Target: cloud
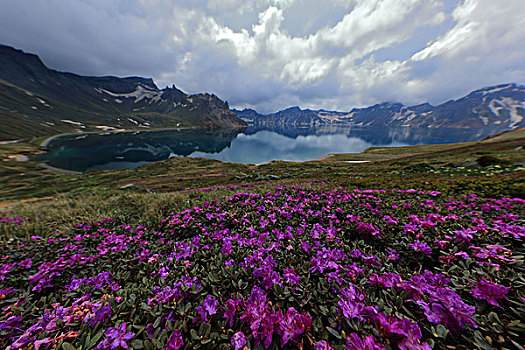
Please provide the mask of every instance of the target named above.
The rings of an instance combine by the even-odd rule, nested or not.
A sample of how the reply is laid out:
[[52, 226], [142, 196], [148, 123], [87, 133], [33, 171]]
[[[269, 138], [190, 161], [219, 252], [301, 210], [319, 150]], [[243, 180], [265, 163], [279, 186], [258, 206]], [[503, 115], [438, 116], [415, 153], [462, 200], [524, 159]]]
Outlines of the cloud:
[[[505, 0], [496, 2], [484, 0], [464, 0], [454, 9], [452, 14], [455, 24], [443, 35], [428, 43], [425, 48], [415, 53], [408, 62], [417, 73], [418, 66], [432, 66], [432, 68], [418, 73], [418, 80], [413, 80], [413, 85], [417, 87], [421, 95], [433, 96], [436, 101], [454, 96], [458, 96], [478, 87], [512, 81], [520, 83], [525, 82], [525, 48], [522, 44], [525, 40], [525, 17], [523, 17], [523, 0]], [[439, 87], [444, 85], [448, 86], [448, 90]]]
[[314, 0], [174, 0], [70, 0], [30, 0], [20, 1], [0, 0], [0, 42], [37, 53], [53, 68], [91, 75], [133, 75], [152, 76], [160, 86], [175, 84], [187, 92], [213, 92], [238, 107], [253, 107], [265, 113], [297, 104], [304, 107], [348, 110], [353, 107], [389, 100], [413, 103], [428, 101], [437, 102], [458, 96], [482, 85], [512, 81], [525, 82], [524, 20], [522, 14], [522, 0], [501, 0], [497, 2], [485, 0], [362, 0], [321, 2]]

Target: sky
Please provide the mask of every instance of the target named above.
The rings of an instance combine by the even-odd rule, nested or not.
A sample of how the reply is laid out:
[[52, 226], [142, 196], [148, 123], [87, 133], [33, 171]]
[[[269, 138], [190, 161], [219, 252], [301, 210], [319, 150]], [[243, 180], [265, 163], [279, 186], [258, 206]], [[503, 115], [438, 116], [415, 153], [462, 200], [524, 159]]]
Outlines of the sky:
[[413, 105], [425, 102], [437, 104], [466, 95], [470, 91], [487, 86], [512, 82], [525, 84], [525, 0], [164, 0], [0, 0], [0, 43], [39, 55], [49, 68], [86, 75], [151, 76], [160, 88], [174, 84], [186, 93], [213, 92], [236, 108], [253, 108], [262, 113], [268, 113], [296, 105], [304, 108], [346, 111], [386, 101]]

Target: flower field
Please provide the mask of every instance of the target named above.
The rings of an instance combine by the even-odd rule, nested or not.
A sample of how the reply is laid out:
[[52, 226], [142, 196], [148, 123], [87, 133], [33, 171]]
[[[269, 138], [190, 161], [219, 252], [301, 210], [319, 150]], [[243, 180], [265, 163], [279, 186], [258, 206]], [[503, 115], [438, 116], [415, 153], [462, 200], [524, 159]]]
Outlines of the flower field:
[[[361, 190], [311, 183], [303, 186], [286, 184], [261, 193], [249, 188], [226, 199], [204, 202], [199, 206], [171, 214], [154, 227], [124, 225], [111, 218], [77, 224], [74, 232], [58, 232], [53, 235], [34, 234], [30, 239], [4, 239], [0, 243], [0, 347], [10, 349], [179, 349], [186, 348], [263, 349], [286, 348], [319, 349], [522, 349], [525, 345], [525, 247], [524, 200], [515, 198], [487, 199], [473, 194], [452, 198], [436, 191], [400, 190]], [[11, 226], [24, 225], [25, 220], [3, 213], [0, 222], [5, 232]]]

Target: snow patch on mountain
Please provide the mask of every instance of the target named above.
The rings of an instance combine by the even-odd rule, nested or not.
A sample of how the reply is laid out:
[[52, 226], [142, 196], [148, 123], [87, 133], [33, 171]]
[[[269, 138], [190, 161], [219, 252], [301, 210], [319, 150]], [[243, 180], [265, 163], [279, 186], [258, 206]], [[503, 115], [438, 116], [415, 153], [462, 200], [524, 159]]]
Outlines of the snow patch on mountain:
[[101, 88], [95, 89], [99, 92], [102, 92], [109, 95], [113, 97], [122, 98], [133, 98], [135, 99], [134, 103], [138, 103], [144, 99], [150, 100], [149, 103], [157, 102], [161, 100], [162, 92], [153, 90], [147, 87], [142, 85], [138, 85], [135, 91], [128, 93], [115, 93]]
[[502, 86], [498, 87], [495, 87], [487, 90], [483, 90], [481, 91], [483, 95], [487, 95], [488, 94], [497, 92], [502, 91], [506, 89], [510, 88], [515, 85], [513, 84], [510, 84]]
[[500, 116], [500, 112], [505, 110], [508, 111], [510, 116], [509, 127], [514, 127], [523, 121], [523, 116], [519, 113], [518, 109], [525, 110], [525, 101], [517, 101], [511, 98], [506, 97], [502, 97], [499, 99], [494, 99], [490, 102], [489, 107], [495, 115]]
[[479, 118], [483, 123], [486, 127], [488, 124], [488, 117], [483, 116], [479, 116]]

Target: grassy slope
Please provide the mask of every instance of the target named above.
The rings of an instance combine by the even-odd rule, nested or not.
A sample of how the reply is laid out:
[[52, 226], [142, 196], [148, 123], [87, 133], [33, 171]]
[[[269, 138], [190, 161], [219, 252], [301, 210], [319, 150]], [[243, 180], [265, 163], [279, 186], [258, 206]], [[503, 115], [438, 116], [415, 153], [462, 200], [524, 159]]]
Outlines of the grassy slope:
[[[437, 190], [454, 195], [472, 192], [493, 197], [514, 196], [525, 197], [525, 169], [519, 163], [525, 161], [525, 138], [522, 130], [514, 133], [507, 133], [485, 141], [460, 144], [419, 146], [391, 148], [371, 148], [362, 154], [345, 154], [331, 155], [321, 160], [299, 163], [277, 161], [261, 166], [227, 163], [212, 160], [191, 158], [174, 158], [133, 169], [110, 171], [93, 171], [83, 174], [60, 174], [34, 163], [17, 161], [16, 157], [43, 151], [37, 145], [42, 139], [37, 139], [32, 142], [0, 145], [0, 206], [16, 215], [31, 217], [34, 227], [25, 225], [24, 230], [28, 231], [34, 228], [50, 231], [62, 228], [80, 220], [104, 217], [117, 217], [128, 223], [154, 221], [171, 211], [195, 205], [203, 201], [225, 196], [246, 185], [256, 191], [262, 191], [280, 182], [294, 182], [321, 181], [364, 189], [387, 188]], [[483, 168], [465, 167], [453, 167], [449, 165], [476, 160], [483, 156], [496, 157], [502, 163]], [[188, 191], [216, 186], [220, 188], [209, 191]], [[370, 163], [356, 164], [347, 162], [367, 159]], [[119, 187], [133, 183], [132, 189], [123, 190]]]
[[[323, 191], [342, 185], [352, 193], [352, 188], [370, 189], [411, 188], [441, 191], [454, 196], [471, 192], [493, 197], [524, 196], [525, 171], [523, 167], [525, 138], [518, 132], [513, 138], [507, 134], [486, 141], [465, 144], [371, 149], [362, 154], [333, 155], [318, 161], [302, 163], [276, 162], [260, 166], [225, 163], [205, 159], [179, 158], [147, 165], [134, 170], [91, 172], [84, 174], [56, 174], [32, 162], [18, 162], [14, 158], [40, 151], [36, 143], [0, 144], [0, 195], [3, 200], [0, 204], [12, 213], [0, 215], [22, 217], [23, 224], [10, 223], [0, 224], [6, 262], [22, 262], [30, 256], [33, 260], [33, 270], [11, 272], [3, 283], [17, 288], [30, 302], [12, 310], [23, 315], [23, 329], [46, 318], [41, 315], [52, 305], [64, 305], [66, 310], [76, 310], [64, 296], [65, 284], [74, 274], [94, 278], [102, 269], [118, 277], [119, 291], [101, 296], [102, 292], [95, 290], [93, 300], [103, 300], [110, 295], [124, 296], [125, 302], [112, 307], [116, 315], [100, 325], [69, 323], [55, 332], [44, 333], [37, 331], [39, 339], [73, 329], [81, 331], [65, 340], [56, 340], [57, 348], [93, 348], [106, 330], [125, 320], [135, 335], [130, 347], [147, 348], [166, 348], [167, 332], [148, 336], [143, 327], [157, 319], [175, 309], [180, 320], [167, 328], [181, 330], [187, 347], [227, 348], [234, 331], [248, 328], [237, 322], [232, 329], [218, 313], [211, 322], [195, 327], [196, 306], [211, 295], [218, 295], [222, 302], [235, 291], [248, 301], [251, 287], [259, 282], [244, 271], [222, 269], [224, 242], [210, 240], [211, 250], [202, 249], [193, 258], [190, 270], [177, 265], [167, 280], [156, 281], [156, 273], [162, 265], [137, 264], [143, 238], [151, 242], [151, 253], [172, 254], [173, 241], [160, 242], [157, 230], [145, 230], [146, 234], [134, 242], [129, 241], [125, 251], [118, 250], [85, 266], [67, 266], [51, 294], [32, 293], [25, 276], [34, 275], [35, 266], [70, 254], [65, 246], [84, 244], [82, 254], [94, 254], [106, 236], [90, 235], [92, 223], [106, 217], [114, 218], [107, 230], [116, 237], [131, 225], [143, 225], [164, 232], [172, 231], [181, 242], [203, 229], [202, 222], [215, 225], [215, 221], [206, 220], [208, 212], [221, 218], [220, 228], [226, 227], [246, 233], [248, 225], [257, 224], [261, 217], [257, 201], [253, 200], [253, 212], [246, 211], [246, 200], [241, 194], [235, 201], [215, 202], [204, 209], [194, 209], [195, 225], [171, 225], [186, 214], [171, 214], [244, 191], [264, 194], [260, 200], [275, 214], [306, 201], [312, 213], [302, 223], [331, 222], [340, 213], [362, 216], [365, 223], [371, 221], [386, 233], [384, 239], [361, 239], [356, 224], [345, 221], [340, 233], [344, 243], [322, 238], [322, 244], [344, 250], [348, 255], [354, 249], [379, 256], [381, 265], [366, 265], [367, 277], [353, 280], [359, 291], [367, 295], [367, 301], [388, 315], [388, 320], [416, 320], [424, 341], [433, 344], [435, 349], [452, 348], [460, 350], [512, 347], [523, 339], [519, 334], [523, 329], [523, 249], [518, 240], [502, 236], [496, 228], [476, 234], [476, 245], [503, 244], [517, 261], [504, 265], [499, 272], [491, 267], [473, 264], [471, 259], [444, 264], [433, 255], [426, 257], [410, 248], [412, 239], [425, 240], [432, 246], [435, 238], [447, 238], [451, 246], [439, 252], [453, 258], [459, 249], [466, 249], [446, 233], [472, 224], [473, 211], [488, 222], [501, 213], [489, 208], [495, 202], [473, 199], [475, 205], [453, 210], [459, 221], [443, 222], [420, 237], [403, 231], [411, 216], [430, 217], [434, 211], [451, 214], [445, 203], [453, 200], [447, 196], [429, 197], [420, 191], [407, 197], [387, 190], [381, 197], [386, 204], [381, 215], [372, 214], [365, 207], [377, 198], [368, 194], [355, 196], [353, 202], [338, 203], [343, 209], [325, 204]], [[279, 271], [290, 266], [299, 271], [301, 284], [294, 297], [290, 289], [274, 287], [266, 293], [275, 307], [284, 310], [291, 306], [309, 313], [313, 320], [311, 329], [302, 341], [307, 349], [315, 341], [326, 338], [334, 345], [341, 344], [352, 335], [374, 335], [380, 342], [390, 342], [393, 338], [370, 316], [362, 322], [351, 320], [336, 330], [339, 320], [343, 320], [340, 310], [342, 292], [331, 290], [330, 282], [310, 271], [310, 255], [303, 254], [294, 238], [295, 252], [282, 251], [276, 258]], [[454, 305], [476, 305], [474, 319], [480, 327], [452, 335], [441, 323], [436, 327], [406, 292], [370, 283], [373, 273], [396, 272], [408, 283], [413, 279], [418, 287], [422, 271], [427, 269], [451, 279], [445, 297], [455, 296]], [[162, 287], [180, 278], [178, 270], [202, 280], [204, 288], [185, 303], [148, 307], [144, 302], [157, 282]], [[472, 294], [474, 282], [486, 277], [500, 285], [509, 286], [508, 298], [498, 297], [502, 307], [489, 305]], [[281, 196], [276, 188], [281, 182], [302, 183], [308, 198]], [[267, 230], [299, 225], [295, 218], [276, 215], [277, 222]], [[462, 162], [471, 162], [482, 157], [494, 164], [482, 168], [458, 166]], [[385, 250], [394, 248], [401, 254], [403, 263], [393, 264], [387, 260]], [[380, 216], [389, 213], [399, 221], [393, 229]], [[28, 238], [33, 235], [65, 238], [46, 242]], [[254, 254], [250, 250], [241, 254], [237, 252], [232, 256], [239, 261]], [[522, 218], [522, 206], [512, 208], [512, 217]], [[274, 334], [273, 349], [279, 348], [280, 335]], [[238, 229], [240, 215], [250, 219]], [[508, 203], [504, 199], [505, 215], [511, 215]], [[370, 160], [364, 164], [347, 163], [353, 160]], [[123, 190], [118, 187], [133, 183], [133, 189]], [[23, 237], [23, 246], [17, 243], [12, 237]], [[1, 304], [7, 305], [17, 299], [6, 299]], [[5, 345], [10, 341], [0, 338], [0, 344]], [[302, 235], [300, 239], [308, 240], [311, 235]], [[8, 327], [2, 334], [11, 334]]]
[[[108, 126], [120, 129], [135, 130], [146, 130], [133, 123], [130, 118], [143, 125], [150, 125], [150, 129], [174, 127], [178, 124], [188, 127], [202, 127], [203, 118], [212, 128], [216, 127], [211, 121], [221, 124], [214, 116], [210, 114], [203, 103], [199, 104], [197, 108], [190, 106], [186, 108], [180, 108], [170, 113], [165, 114], [161, 113], [136, 111], [127, 113], [109, 108], [106, 112], [98, 113], [93, 111], [99, 110], [100, 106], [94, 105], [88, 110], [55, 101], [0, 79], [0, 126], [0, 141], [18, 140], [44, 136], [51, 136], [58, 133], [100, 131], [96, 126]], [[82, 121], [82, 128], [62, 120]]]

